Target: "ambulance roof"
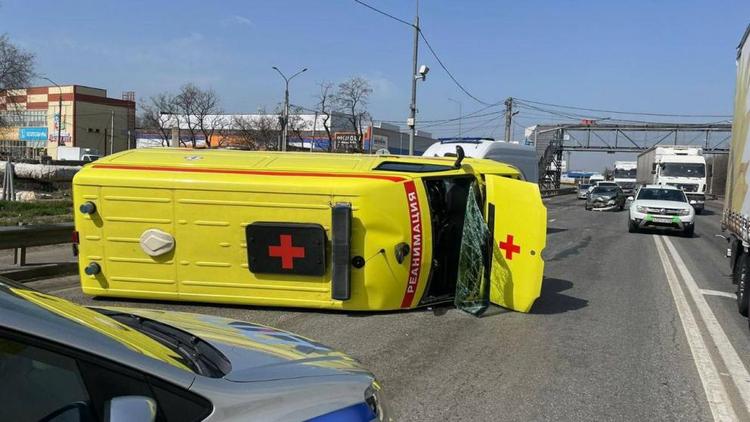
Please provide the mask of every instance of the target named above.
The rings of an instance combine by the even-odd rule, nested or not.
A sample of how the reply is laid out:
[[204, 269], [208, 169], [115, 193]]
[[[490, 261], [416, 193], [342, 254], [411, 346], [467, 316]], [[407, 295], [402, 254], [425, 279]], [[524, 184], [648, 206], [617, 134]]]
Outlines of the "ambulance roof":
[[[143, 167], [144, 170], [174, 167], [200, 169], [236, 169], [270, 171], [350, 173], [395, 173], [401, 175], [409, 172], [411, 175], [448, 172], [466, 173], [466, 169], [459, 170], [452, 167], [456, 157], [434, 158], [386, 155], [292, 152], [248, 151], [213, 149], [200, 150], [181, 148], [145, 148], [120, 152], [100, 159], [88, 166], [106, 168], [112, 166]], [[491, 160], [467, 158], [462, 163], [470, 165], [474, 172], [497, 174], [517, 174], [518, 170], [512, 166]]]

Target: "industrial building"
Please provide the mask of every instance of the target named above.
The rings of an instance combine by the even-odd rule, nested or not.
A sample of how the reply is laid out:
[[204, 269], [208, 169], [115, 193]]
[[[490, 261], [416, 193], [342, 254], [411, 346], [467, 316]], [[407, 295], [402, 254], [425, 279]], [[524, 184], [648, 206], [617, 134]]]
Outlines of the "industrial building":
[[89, 148], [101, 156], [130, 148], [135, 134], [135, 101], [133, 92], [124, 93], [121, 99], [109, 98], [106, 90], [78, 85], [67, 85], [63, 86], [46, 86], [12, 90], [0, 93], [0, 117], [5, 123], [0, 131], [0, 153], [31, 158], [47, 155], [53, 159], [57, 159], [57, 146]]

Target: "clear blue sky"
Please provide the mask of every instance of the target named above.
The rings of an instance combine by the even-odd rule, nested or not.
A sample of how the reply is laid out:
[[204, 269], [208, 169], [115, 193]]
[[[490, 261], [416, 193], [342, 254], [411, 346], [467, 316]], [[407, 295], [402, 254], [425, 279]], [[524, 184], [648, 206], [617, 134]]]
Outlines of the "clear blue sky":
[[[132, 89], [140, 99], [191, 82], [215, 89], [221, 96], [224, 109], [230, 112], [254, 112], [260, 106], [274, 107], [284, 94], [281, 79], [270, 67], [275, 65], [290, 73], [305, 65], [310, 70], [293, 81], [291, 102], [312, 106], [319, 81], [338, 81], [357, 74], [371, 80], [374, 89], [369, 110], [376, 119], [404, 121], [407, 116], [410, 91], [412, 29], [348, 0], [204, 1], [0, 0], [1, 31], [37, 55], [38, 71], [62, 83], [74, 83], [106, 88], [113, 97]], [[750, 0], [639, 0], [619, 1], [589, 0], [471, 1], [421, 0], [420, 11], [423, 32], [446, 64], [467, 89], [486, 102], [497, 102], [509, 96], [586, 107], [673, 113], [731, 114], [737, 42], [750, 20]], [[428, 120], [458, 116], [458, 106], [446, 98], [461, 100], [465, 114], [482, 107], [459, 91], [421, 44], [420, 62], [432, 67], [427, 81], [419, 84], [419, 119]], [[370, 4], [406, 20], [414, 19], [413, 0], [368, 0]], [[477, 131], [502, 136], [502, 127], [490, 121]], [[524, 125], [547, 119], [522, 112], [518, 121]], [[456, 127], [448, 126], [435, 134], [454, 135]]]

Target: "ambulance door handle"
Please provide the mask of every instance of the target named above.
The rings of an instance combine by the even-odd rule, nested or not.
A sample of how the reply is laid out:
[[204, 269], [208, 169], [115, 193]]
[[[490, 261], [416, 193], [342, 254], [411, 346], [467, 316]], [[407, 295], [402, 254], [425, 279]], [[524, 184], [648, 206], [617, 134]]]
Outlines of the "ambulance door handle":
[[351, 293], [351, 265], [350, 261], [351, 251], [351, 231], [352, 213], [351, 204], [347, 203], [336, 203], [332, 209], [332, 275], [332, 289], [331, 298], [337, 300], [346, 300], [350, 299]]

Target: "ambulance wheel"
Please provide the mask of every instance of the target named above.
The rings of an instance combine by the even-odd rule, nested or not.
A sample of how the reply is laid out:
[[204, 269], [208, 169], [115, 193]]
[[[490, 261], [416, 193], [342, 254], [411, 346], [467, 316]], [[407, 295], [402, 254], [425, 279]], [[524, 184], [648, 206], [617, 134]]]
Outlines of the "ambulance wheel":
[[684, 229], [683, 234], [684, 236], [689, 238], [693, 237], [694, 233], [694, 230], [695, 226], [693, 225], [690, 226]]
[[629, 219], [628, 227], [628, 231], [631, 233], [635, 233], [639, 230], [635, 221], [631, 219]]
[[737, 304], [739, 313], [744, 316], [748, 316], [750, 308], [750, 292], [748, 280], [748, 261], [747, 254], [742, 251], [740, 255], [737, 259], [733, 273], [734, 280], [737, 286], [737, 290], [736, 294], [737, 298]]

